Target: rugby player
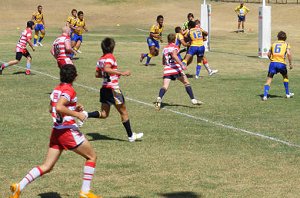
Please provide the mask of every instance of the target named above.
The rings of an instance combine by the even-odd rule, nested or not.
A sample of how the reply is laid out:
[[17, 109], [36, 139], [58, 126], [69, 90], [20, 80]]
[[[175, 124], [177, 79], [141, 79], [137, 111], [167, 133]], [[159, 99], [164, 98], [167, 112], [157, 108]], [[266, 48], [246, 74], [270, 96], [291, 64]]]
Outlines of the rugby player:
[[[40, 4], [37, 8], [37, 12], [34, 12], [32, 16], [32, 21], [36, 22], [35, 23], [35, 29], [34, 42], [34, 46], [43, 46], [42, 43], [41, 43], [45, 35], [45, 24], [44, 17], [42, 11], [43, 8]], [[39, 36], [39, 32], [41, 32], [40, 38]]]

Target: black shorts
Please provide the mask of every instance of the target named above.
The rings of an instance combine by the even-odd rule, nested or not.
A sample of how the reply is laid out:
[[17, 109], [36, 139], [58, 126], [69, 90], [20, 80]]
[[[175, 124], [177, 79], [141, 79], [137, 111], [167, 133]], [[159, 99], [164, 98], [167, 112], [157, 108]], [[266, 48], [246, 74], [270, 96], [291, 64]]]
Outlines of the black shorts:
[[178, 74], [166, 76], [163, 76], [163, 79], [167, 78], [165, 79], [170, 79], [174, 81], [178, 78], [181, 77], [182, 77], [182, 73], [180, 73]]
[[100, 91], [100, 102], [103, 103], [110, 105], [121, 105], [121, 104], [125, 103], [125, 99], [120, 89], [115, 89], [105, 88], [101, 88]]
[[25, 50], [22, 52], [16, 52], [16, 60], [20, 61], [22, 57], [23, 56], [27, 58], [27, 57], [31, 57], [31, 56], [27, 49], [23, 49]]

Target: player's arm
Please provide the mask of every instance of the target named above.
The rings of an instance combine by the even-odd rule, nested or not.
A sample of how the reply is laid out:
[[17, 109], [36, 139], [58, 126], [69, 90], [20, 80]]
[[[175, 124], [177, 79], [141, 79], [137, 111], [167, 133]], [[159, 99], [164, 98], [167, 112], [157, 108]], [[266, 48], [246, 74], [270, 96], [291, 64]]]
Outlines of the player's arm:
[[160, 35], [153, 32], [152, 33], [151, 31], [149, 36], [152, 38], [155, 38], [161, 40], [161, 36]]
[[35, 13], [33, 13], [32, 18], [33, 23], [35, 20]]
[[292, 58], [291, 49], [288, 48], [287, 51], [287, 56], [289, 63], [289, 68], [292, 69], [293, 67], [292, 62]]
[[46, 27], [45, 22], [43, 17], [42, 16], [42, 20], [41, 20], [44, 26], [44, 29]]
[[239, 7], [240, 6], [236, 7], [234, 11], [235, 11], [237, 15], [241, 14], [239, 12]]
[[66, 39], [65, 42], [65, 47], [66, 53], [70, 54], [74, 53], [75, 56], [77, 53], [71, 46], [71, 43], [70, 39]]
[[183, 46], [186, 47], [190, 46], [190, 43], [189, 42], [185, 42], [184, 38], [183, 40], [182, 38], [180, 41]]
[[173, 59], [174, 60], [180, 65], [183, 70], [186, 70], [188, 68], [184, 65], [183, 65], [182, 61], [178, 58], [178, 51], [177, 50], [173, 50], [171, 54], [171, 55]]
[[162, 57], [162, 64], [163, 66], [166, 65], [166, 60], [164, 54]]
[[114, 70], [111, 68], [111, 64], [105, 64], [104, 67], [104, 72], [105, 72], [109, 74], [115, 74], [121, 76], [130, 76], [130, 74], [131, 74], [129, 70], [123, 72], [118, 70]]
[[102, 78], [103, 77], [101, 69], [97, 66], [96, 68], [95, 77], [98, 78]]
[[85, 114], [84, 114], [81, 112], [71, 110], [66, 107], [66, 106], [69, 102], [68, 99], [63, 96], [61, 97], [60, 97], [56, 105], [56, 112], [62, 114], [69, 116], [72, 116], [77, 118], [81, 120], [82, 121], [84, 121], [86, 118]]
[[86, 29], [86, 24], [84, 20], [83, 30], [84, 29], [87, 33], [88, 31], [87, 27]]
[[31, 38], [30, 36], [27, 40], [27, 42], [33, 51], [35, 51], [35, 49], [32, 42], [31, 43]]
[[54, 50], [54, 45], [52, 45], [50, 52], [55, 58], [56, 58]]

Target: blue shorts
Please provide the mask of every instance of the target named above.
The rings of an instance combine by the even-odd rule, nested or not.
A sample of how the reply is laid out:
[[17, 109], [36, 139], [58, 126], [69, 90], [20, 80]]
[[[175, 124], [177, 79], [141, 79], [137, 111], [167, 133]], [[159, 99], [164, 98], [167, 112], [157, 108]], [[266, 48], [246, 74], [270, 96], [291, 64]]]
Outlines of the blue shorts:
[[238, 16], [238, 22], [244, 22], [245, 20], [245, 16]]
[[188, 50], [187, 54], [190, 54], [192, 56], [197, 55], [199, 57], [203, 57], [204, 55], [205, 50], [205, 46], [199, 46], [201, 47], [195, 46], [190, 46]]
[[283, 74], [281, 75], [286, 75], [287, 73], [286, 64], [281, 63], [277, 62], [271, 62], [269, 66], [269, 69], [268, 73], [270, 74], [274, 74], [272, 75], [279, 73]]
[[83, 38], [82, 35], [78, 35], [75, 33], [73, 33], [73, 35], [71, 39], [71, 41], [73, 41], [77, 42], [79, 39], [82, 43]]
[[43, 24], [36, 24], [35, 27], [35, 31], [40, 31], [45, 29]]
[[147, 39], [148, 47], [154, 46], [159, 49], [160, 49], [159, 41], [156, 40], [151, 38], [152, 37], [148, 37]]

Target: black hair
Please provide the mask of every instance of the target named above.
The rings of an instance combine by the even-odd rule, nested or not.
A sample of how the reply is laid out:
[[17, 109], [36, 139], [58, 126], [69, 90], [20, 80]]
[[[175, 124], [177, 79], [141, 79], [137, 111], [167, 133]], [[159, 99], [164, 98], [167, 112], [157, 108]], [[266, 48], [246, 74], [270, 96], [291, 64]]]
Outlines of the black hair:
[[157, 21], [162, 18], [163, 20], [164, 17], [162, 15], [158, 15], [157, 17]]
[[43, 5], [38, 5], [38, 7], [37, 8], [43, 7], [41, 6]]
[[277, 36], [278, 40], [281, 40], [286, 41], [287, 37], [286, 33], [284, 31], [280, 31]]
[[188, 26], [189, 29], [194, 28], [195, 28], [196, 24], [194, 21], [189, 21]]
[[188, 13], [187, 18], [193, 17], [194, 19], [194, 17], [193, 13]]
[[63, 83], [73, 83], [75, 80], [77, 76], [77, 71], [75, 66], [71, 64], [66, 64], [62, 66], [60, 70], [60, 81]]
[[181, 27], [177, 26], [176, 28], [175, 26], [175, 33], [179, 33], [181, 31]]
[[102, 40], [101, 45], [101, 49], [102, 47], [103, 54], [113, 53], [115, 45], [115, 42], [113, 38], [107, 38], [109, 37], [105, 38], [106, 39]]
[[72, 9], [71, 13], [73, 13], [74, 11], [78, 12], [77, 11], [76, 9]]
[[34, 23], [33, 21], [28, 21], [27, 24], [27, 28], [29, 28], [33, 29]]
[[84, 13], [81, 11], [80, 10], [77, 14], [78, 16]]
[[175, 42], [176, 36], [174, 33], [170, 33], [167, 37], [168, 39], [168, 43]]

